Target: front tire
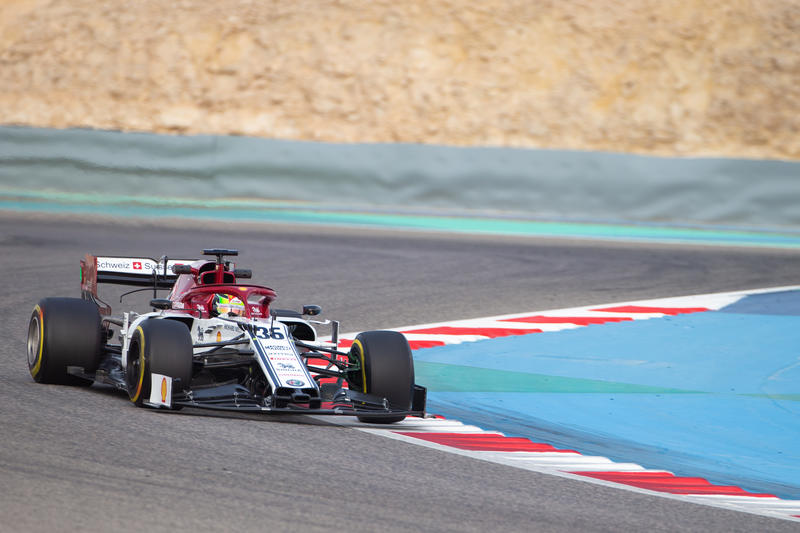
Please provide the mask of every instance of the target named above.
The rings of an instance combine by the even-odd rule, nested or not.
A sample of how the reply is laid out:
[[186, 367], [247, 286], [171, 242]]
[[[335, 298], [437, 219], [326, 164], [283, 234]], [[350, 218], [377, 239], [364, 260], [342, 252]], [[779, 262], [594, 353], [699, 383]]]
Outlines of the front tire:
[[27, 354], [30, 373], [36, 382], [43, 383], [89, 386], [92, 381], [68, 374], [67, 367], [71, 366], [82, 367], [85, 373], [91, 374], [95, 372], [100, 362], [103, 338], [99, 311], [96, 304], [87, 300], [72, 298], [45, 298], [35, 306], [30, 319], [27, 340]]
[[137, 406], [142, 406], [144, 401], [150, 397], [151, 389], [151, 377], [153, 373], [165, 375], [180, 380], [173, 387], [173, 393], [189, 388], [192, 376], [192, 343], [189, 330], [182, 322], [166, 319], [149, 319], [142, 322], [135, 330], [131, 337], [127, 356], [126, 373], [126, 384], [130, 400]]
[[[399, 410], [410, 410], [412, 405], [414, 382], [414, 367], [410, 347], [405, 337], [400, 333], [392, 331], [371, 331], [360, 333], [355, 339], [350, 351], [350, 358], [359, 362], [361, 370], [348, 381], [349, 387], [358, 391], [386, 398], [391, 408]], [[401, 421], [406, 417], [402, 415], [392, 417], [360, 415], [358, 419], [363, 422], [385, 424]]]

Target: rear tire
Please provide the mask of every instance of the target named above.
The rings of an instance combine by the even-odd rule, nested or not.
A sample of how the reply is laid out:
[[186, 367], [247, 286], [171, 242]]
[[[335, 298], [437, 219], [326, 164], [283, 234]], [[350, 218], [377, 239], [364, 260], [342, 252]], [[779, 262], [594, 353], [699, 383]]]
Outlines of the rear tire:
[[138, 325], [131, 337], [127, 356], [126, 375], [126, 383], [129, 397], [134, 404], [141, 407], [144, 401], [150, 397], [151, 389], [151, 377], [153, 373], [180, 379], [177, 383], [173, 382], [173, 394], [189, 387], [192, 376], [192, 343], [189, 329], [182, 322], [166, 319], [148, 319]]
[[94, 381], [67, 374], [67, 366], [82, 367], [87, 374], [94, 373], [100, 362], [103, 337], [101, 327], [101, 319], [97, 305], [91, 301], [75, 298], [45, 298], [35, 306], [30, 320], [27, 339], [28, 364], [31, 375], [36, 382], [43, 383], [88, 386]]
[[[358, 391], [383, 397], [387, 399], [391, 408], [399, 410], [410, 410], [412, 405], [414, 382], [414, 367], [410, 347], [405, 337], [400, 333], [392, 331], [371, 331], [360, 333], [355, 339], [350, 351], [350, 358], [359, 361], [361, 365], [361, 372], [348, 381], [349, 387]], [[360, 421], [368, 423], [386, 424], [404, 420], [404, 415], [390, 417], [361, 415], [357, 417]]]

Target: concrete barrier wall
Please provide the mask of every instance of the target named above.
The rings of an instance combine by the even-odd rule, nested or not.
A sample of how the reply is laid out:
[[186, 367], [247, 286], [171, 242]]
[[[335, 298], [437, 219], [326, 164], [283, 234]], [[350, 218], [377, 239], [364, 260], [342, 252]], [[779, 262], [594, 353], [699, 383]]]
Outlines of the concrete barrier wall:
[[501, 148], [467, 148], [403, 144], [339, 144], [286, 141], [232, 136], [177, 136], [85, 130], [55, 130], [0, 126], [0, 186], [9, 189], [44, 189], [67, 192], [208, 198], [253, 198], [306, 201], [357, 209], [363, 207], [407, 211], [447, 208], [463, 211], [502, 212], [532, 217], [580, 220], [692, 223], [776, 228], [782, 226], [800, 228], [800, 162], [703, 158], [679, 159], [609, 153]]

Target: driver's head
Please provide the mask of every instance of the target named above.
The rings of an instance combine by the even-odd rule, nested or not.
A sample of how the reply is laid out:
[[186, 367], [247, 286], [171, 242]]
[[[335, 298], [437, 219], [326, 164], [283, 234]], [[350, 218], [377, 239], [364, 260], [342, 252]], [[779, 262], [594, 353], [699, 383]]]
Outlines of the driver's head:
[[221, 316], [225, 317], [232, 316], [244, 316], [245, 308], [244, 304], [241, 299], [235, 296], [224, 294], [215, 294], [212, 303], [212, 313], [216, 316]]

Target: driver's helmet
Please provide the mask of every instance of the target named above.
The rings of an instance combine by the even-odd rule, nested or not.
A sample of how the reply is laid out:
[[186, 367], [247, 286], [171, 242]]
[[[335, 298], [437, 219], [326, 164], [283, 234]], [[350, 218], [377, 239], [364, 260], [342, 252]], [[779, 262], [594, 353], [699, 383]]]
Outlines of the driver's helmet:
[[244, 316], [245, 312], [245, 306], [241, 299], [235, 296], [224, 294], [215, 294], [212, 303], [212, 314], [216, 316]]

